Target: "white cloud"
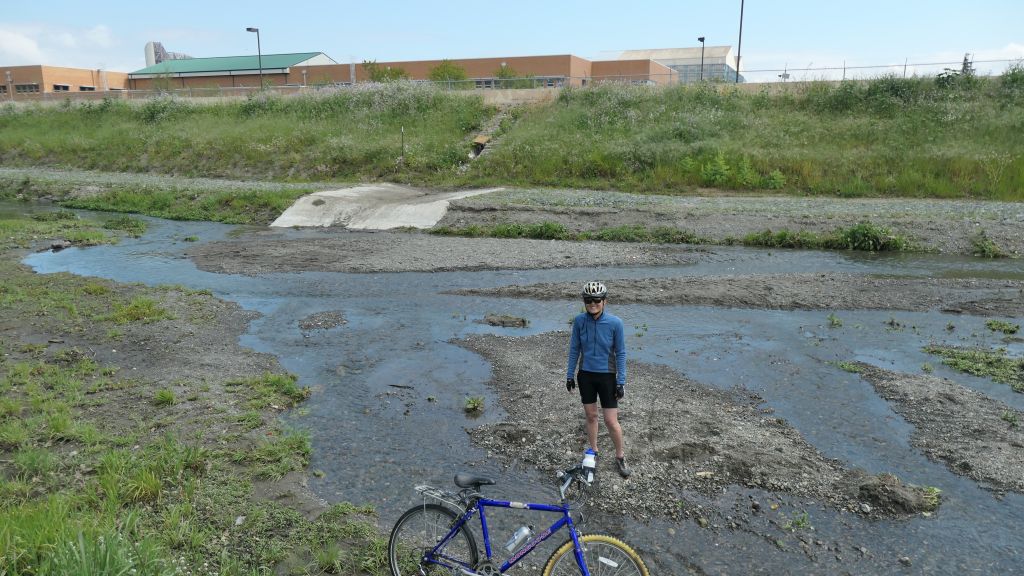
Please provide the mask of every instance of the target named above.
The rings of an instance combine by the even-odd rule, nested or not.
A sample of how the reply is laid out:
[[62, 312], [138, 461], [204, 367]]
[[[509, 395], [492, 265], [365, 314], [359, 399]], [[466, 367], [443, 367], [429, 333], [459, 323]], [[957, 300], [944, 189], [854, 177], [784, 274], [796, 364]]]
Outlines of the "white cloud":
[[0, 28], [0, 65], [24, 65], [41, 63], [45, 55], [37, 40], [25, 31], [19, 31], [6, 28]]
[[91, 43], [101, 47], [107, 48], [111, 47], [115, 44], [114, 39], [109, 28], [104, 25], [98, 25], [84, 32], [84, 37], [90, 41]]
[[142, 45], [138, 46], [137, 57], [133, 59], [123, 48], [124, 41], [106, 25], [100, 24], [90, 27], [77, 27], [31, 23], [5, 24], [0, 25], [0, 65], [30, 65], [37, 64], [94, 69], [101, 68], [122, 71], [131, 71], [144, 66]]

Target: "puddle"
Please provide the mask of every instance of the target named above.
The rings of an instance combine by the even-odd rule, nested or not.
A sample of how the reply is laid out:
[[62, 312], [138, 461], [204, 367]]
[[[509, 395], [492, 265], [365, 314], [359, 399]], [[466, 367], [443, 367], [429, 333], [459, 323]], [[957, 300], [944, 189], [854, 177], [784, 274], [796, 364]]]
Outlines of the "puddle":
[[[426, 481], [449, 487], [454, 471], [468, 470], [501, 478], [495, 496], [541, 501], [555, 498], [551, 481], [515, 463], [507, 469], [471, 443], [464, 429], [504, 417], [486, 386], [491, 367], [478, 356], [449, 342], [476, 333], [523, 335], [564, 329], [577, 308], [576, 302], [544, 302], [446, 295], [447, 290], [545, 282], [583, 281], [591, 277], [640, 278], [690, 275], [804, 272], [849, 272], [935, 277], [1024, 278], [1024, 263], [926, 255], [877, 255], [715, 248], [712, 257], [698, 265], [645, 268], [368, 274], [308, 273], [249, 277], [201, 272], [184, 255], [192, 236], [205, 243], [240, 234], [257, 242], [265, 232], [207, 223], [174, 222], [148, 218], [149, 230], [142, 239], [126, 239], [118, 245], [32, 254], [24, 261], [42, 274], [63, 271], [126, 282], [171, 283], [206, 290], [262, 314], [242, 339], [242, 344], [277, 356], [284, 367], [317, 391], [302, 409], [289, 415], [291, 425], [311, 430], [315, 452], [310, 468], [326, 474], [310, 483], [328, 501], [346, 500], [375, 504], [386, 527], [415, 500], [412, 486]], [[1024, 523], [1024, 498], [1012, 493], [1000, 499], [928, 459], [908, 445], [910, 427], [857, 375], [841, 371], [833, 362], [858, 359], [890, 370], [920, 373], [926, 363], [935, 375], [950, 378], [1023, 410], [1024, 397], [988, 380], [955, 373], [921, 350], [927, 344], [1006, 346], [1013, 354], [1024, 354], [1022, 343], [1006, 343], [984, 327], [985, 318], [928, 313], [833, 311], [844, 325], [830, 329], [827, 311], [768, 311], [616, 304], [609, 308], [626, 321], [632, 359], [667, 365], [696, 380], [724, 388], [743, 386], [762, 396], [778, 417], [788, 419], [822, 454], [871, 471], [891, 471], [906, 481], [942, 488], [944, 504], [934, 517], [872, 523], [798, 500], [765, 514], [762, 527], [700, 528], [695, 524], [594, 517], [588, 527], [621, 535], [649, 558], [653, 573], [677, 573], [685, 565], [706, 573], [794, 572], [917, 573], [976, 571], [992, 573], [1019, 571], [1024, 535], [1012, 528]], [[314, 313], [340, 310], [347, 323], [327, 330], [301, 330], [299, 322]], [[770, 496], [733, 488], [710, 504], [727, 516], [731, 508]], [[778, 516], [806, 511], [815, 530], [802, 535], [779, 528]], [[529, 318], [528, 328], [494, 327], [474, 322], [491, 312]], [[484, 397], [485, 413], [475, 420], [463, 412], [466, 397]], [[317, 232], [285, 231], [273, 233], [315, 239]], [[897, 562], [904, 555], [913, 559], [910, 568]], [[887, 322], [894, 317], [902, 328], [894, 330]], [[781, 545], [763, 534], [777, 535]]]

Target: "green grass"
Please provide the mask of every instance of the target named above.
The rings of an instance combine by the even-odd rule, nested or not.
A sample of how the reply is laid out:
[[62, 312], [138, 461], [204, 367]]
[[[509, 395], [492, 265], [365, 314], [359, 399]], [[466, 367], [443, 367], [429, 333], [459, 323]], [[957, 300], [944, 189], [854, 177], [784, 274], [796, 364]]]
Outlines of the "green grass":
[[844, 196], [969, 197], [1024, 200], [1024, 136], [1011, 118], [1018, 117], [1024, 103], [998, 81], [981, 80], [972, 86], [941, 87], [930, 78], [885, 78], [861, 82], [814, 82], [807, 87], [752, 93], [728, 86], [686, 85], [667, 88], [605, 85], [563, 91], [556, 102], [523, 115], [503, 138], [502, 146], [471, 170], [468, 180], [493, 184], [616, 189], [640, 192], [677, 193], [703, 187], [743, 190], [775, 189], [791, 193]]
[[742, 239], [742, 245], [775, 248], [829, 249], [867, 251], [901, 251], [911, 249], [912, 243], [904, 237], [894, 234], [886, 228], [866, 221], [849, 227], [838, 229], [829, 234], [821, 235], [806, 231], [791, 232], [787, 230], [776, 232], [766, 231], [749, 234]]
[[441, 226], [431, 229], [430, 234], [449, 236], [511, 238], [582, 241], [592, 240], [597, 241], [676, 243], [705, 243], [709, 240], [700, 238], [691, 232], [668, 227], [660, 227], [648, 228], [641, 225], [630, 225], [579, 232], [568, 231], [562, 224], [548, 221], [534, 224], [502, 223], [489, 226], [472, 225], [464, 227]]
[[1020, 325], [1001, 320], [989, 319], [984, 323], [989, 330], [999, 332], [1008, 335], [1016, 334], [1020, 329]]
[[977, 235], [971, 238], [971, 242], [972, 248], [971, 253], [976, 256], [986, 258], [1007, 258], [1008, 254], [982, 231]]
[[[292, 182], [384, 180], [444, 185], [502, 185], [609, 189], [662, 194], [690, 193], [700, 187], [745, 191], [776, 190], [782, 193], [843, 196], [1024, 199], [1024, 134], [1016, 121], [1024, 107], [1018, 84], [1019, 69], [1012, 69], [999, 78], [949, 83], [930, 78], [883, 77], [865, 81], [821, 82], [754, 92], [727, 85], [629, 86], [604, 84], [563, 90], [553, 103], [517, 108], [501, 126], [501, 147], [467, 166], [468, 141], [494, 112], [473, 92], [452, 93], [400, 82], [318, 95], [279, 97], [260, 94], [248, 99], [209, 104], [169, 99], [132, 103], [117, 101], [66, 106], [5, 108], [0, 113], [0, 154], [6, 166], [45, 166], [120, 172]], [[150, 186], [114, 185], [66, 202], [70, 206], [108, 209], [182, 219], [266, 222], [302, 193], [294, 188], [225, 191], [214, 185], [191, 186], [167, 183]], [[0, 180], [0, 196], [25, 196], [51, 186], [29, 177]]]
[[285, 374], [265, 373], [261, 376], [229, 381], [224, 384], [229, 389], [245, 389], [251, 394], [247, 406], [251, 409], [262, 409], [270, 407], [284, 408], [293, 406], [309, 397], [311, 390], [297, 386], [297, 377], [293, 374]]
[[148, 323], [156, 322], [165, 319], [173, 318], [170, 312], [165, 309], [154, 299], [142, 296], [138, 296], [127, 302], [118, 302], [114, 304], [114, 311], [109, 318], [114, 322], [118, 324], [126, 324], [135, 322]]
[[120, 216], [109, 220], [104, 224], [104, 228], [108, 229], [125, 231], [130, 235], [134, 237], [140, 237], [146, 230], [147, 226], [145, 222], [139, 219], [126, 216]]
[[167, 389], [162, 389], [157, 391], [152, 402], [157, 406], [170, 406], [176, 403], [174, 391]]
[[[84, 372], [101, 379], [104, 371], [88, 366], [81, 354], [69, 349], [51, 364], [42, 361], [4, 362], [0, 374], [0, 457], [10, 464], [0, 482], [0, 574], [136, 574], [140, 575], [203, 574], [265, 574], [281, 561], [309, 567], [330, 556], [339, 574], [386, 574], [383, 560], [386, 543], [375, 526], [372, 509], [339, 503], [312, 522], [281, 503], [253, 498], [250, 475], [276, 478], [307, 465], [310, 450], [308, 434], [273, 430], [250, 448], [210, 449], [194, 441], [184, 441], [175, 432], [153, 436], [148, 422], [139, 422], [140, 432], [126, 437], [100, 433], [88, 444], [66, 431], [110, 423], [85, 421], [72, 404], [77, 395], [73, 384]], [[290, 378], [279, 381], [261, 378], [267, 386], [288, 395]], [[254, 397], [262, 392], [246, 387]]]
[[923, 351], [942, 357], [944, 364], [963, 372], [977, 376], [992, 378], [994, 381], [1009, 385], [1015, 392], [1024, 392], [1024, 358], [1015, 358], [1008, 355], [1006, 349], [990, 350], [970, 349], [936, 346], [926, 346]]
[[[432, 234], [448, 236], [545, 239], [552, 240], [668, 243], [708, 244], [714, 241], [697, 236], [694, 232], [668, 227], [657, 227], [649, 228], [642, 225], [627, 225], [588, 231], [574, 232], [555, 222], [547, 221], [535, 224], [501, 223], [489, 226], [472, 225], [464, 227], [441, 226], [431, 229]], [[742, 239], [741, 243], [748, 246], [780, 248], [830, 249], [873, 251], [898, 251], [912, 249], [912, 243], [904, 237], [894, 234], [886, 228], [869, 222], [861, 222], [850, 227], [838, 229], [829, 234], [821, 235], [810, 232], [766, 231], [750, 234]]]
[[8, 166], [47, 165], [94, 170], [160, 173], [193, 176], [311, 181], [373, 178], [401, 174], [428, 174], [450, 169], [467, 160], [468, 138], [491, 113], [477, 94], [453, 94], [410, 83], [392, 83], [382, 86], [310, 95], [282, 97], [262, 92], [247, 99], [208, 104], [162, 97], [139, 103], [115, 101], [58, 107], [36, 107], [0, 113], [0, 154]]
[[[39, 244], [44, 244], [48, 246], [50, 241], [61, 239], [67, 240], [74, 245], [88, 246], [118, 242], [118, 238], [98, 229], [95, 223], [76, 219], [63, 218], [45, 219], [36, 219], [0, 219], [0, 237], [12, 245], [26, 248]], [[62, 214], [58, 212], [53, 214]]]

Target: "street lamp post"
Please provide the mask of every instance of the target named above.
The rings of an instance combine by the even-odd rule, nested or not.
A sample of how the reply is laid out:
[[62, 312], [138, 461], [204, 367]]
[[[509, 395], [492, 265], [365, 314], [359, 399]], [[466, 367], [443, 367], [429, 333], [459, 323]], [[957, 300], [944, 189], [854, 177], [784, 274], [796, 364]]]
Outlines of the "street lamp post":
[[697, 38], [702, 45], [701, 54], [700, 77], [700, 81], [703, 81], [704, 63], [704, 59], [705, 37], [703, 36]]
[[742, 42], [743, 13], [744, 5], [744, 0], [741, 0], [740, 25], [739, 23], [739, 36], [737, 52], [735, 82], [739, 84], [740, 66], [740, 62]]
[[245, 29], [249, 32], [256, 33], [257, 37], [258, 57], [259, 76], [260, 88], [262, 91], [263, 87], [263, 78], [262, 63], [261, 52], [260, 39], [259, 28], [255, 27], [248, 27]]

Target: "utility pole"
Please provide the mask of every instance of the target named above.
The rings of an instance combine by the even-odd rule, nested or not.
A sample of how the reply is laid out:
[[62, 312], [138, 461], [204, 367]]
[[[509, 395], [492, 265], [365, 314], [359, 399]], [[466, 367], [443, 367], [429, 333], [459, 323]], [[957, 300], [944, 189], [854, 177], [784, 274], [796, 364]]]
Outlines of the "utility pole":
[[701, 83], [703, 81], [704, 65], [705, 37], [702, 36], [697, 38], [702, 45], [701, 52], [700, 79]]
[[744, 8], [744, 0], [741, 0], [740, 24], [739, 27], [739, 37], [737, 53], [735, 83], [739, 83], [740, 68], [740, 64], [742, 41], [743, 16]]
[[261, 91], [263, 88], [263, 76], [262, 63], [261, 52], [259, 28], [255, 27], [248, 27], [245, 29], [249, 32], [255, 32], [257, 37], [258, 53], [259, 81]]

